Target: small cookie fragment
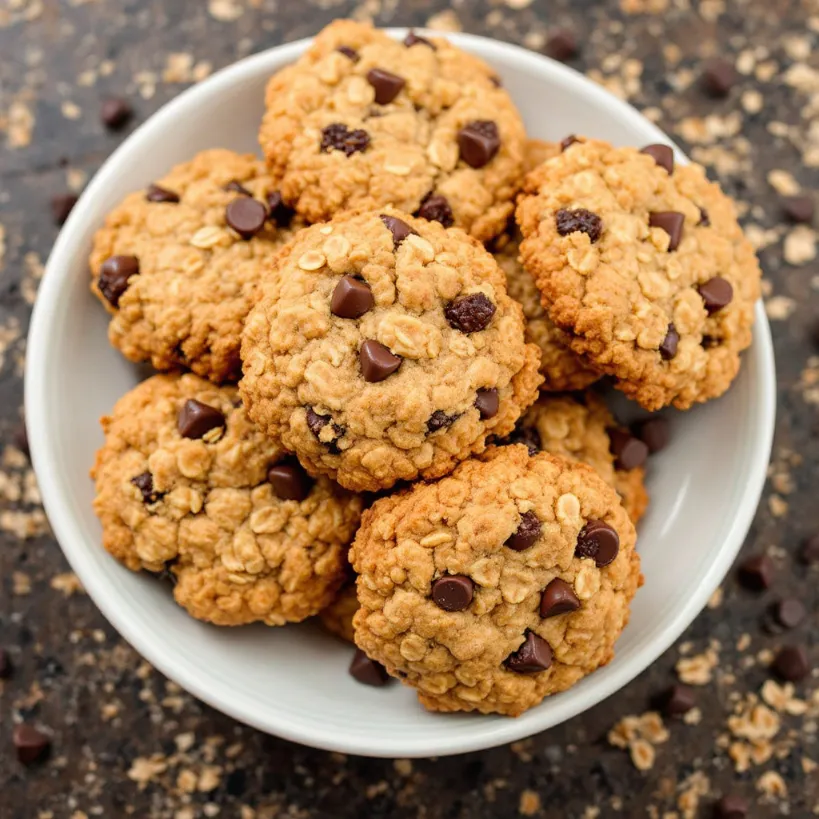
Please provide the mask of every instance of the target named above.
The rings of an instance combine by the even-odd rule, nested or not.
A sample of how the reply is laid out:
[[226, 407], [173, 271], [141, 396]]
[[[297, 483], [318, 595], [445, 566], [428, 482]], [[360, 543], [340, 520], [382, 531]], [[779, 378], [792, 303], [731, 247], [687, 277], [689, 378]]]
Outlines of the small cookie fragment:
[[236, 387], [218, 387], [190, 373], [182, 376], [160, 375], [144, 381], [118, 401], [110, 417], [101, 419], [106, 441], [98, 453], [93, 473], [96, 489], [94, 508], [103, 526], [103, 546], [130, 569], [161, 573], [169, 570], [175, 579], [174, 598], [193, 616], [222, 626], [258, 622], [274, 625], [303, 620], [330, 603], [347, 572], [346, 550], [358, 524], [363, 501], [323, 478], [309, 479], [300, 467], [283, 458], [284, 453], [255, 428], [238, 402]]
[[293, 208], [309, 222], [325, 221], [343, 210], [378, 209], [388, 205], [446, 225], [458, 225], [483, 242], [501, 233], [514, 209], [513, 201], [522, 180], [525, 133], [522, 120], [507, 92], [496, 83], [494, 73], [485, 63], [439, 37], [429, 39], [413, 35], [399, 41], [365, 23], [338, 19], [319, 33], [306, 53], [295, 63], [276, 73], [269, 81], [259, 140], [275, 184]]
[[[630, 602], [641, 581], [634, 530], [614, 491], [588, 466], [543, 453], [531, 457], [523, 446], [491, 448], [480, 458], [461, 463], [450, 476], [377, 501], [365, 514], [351, 552], [360, 607], [354, 618], [356, 644], [371, 658], [418, 691], [421, 704], [434, 711], [469, 711], [518, 715], [551, 694], [564, 690], [611, 659], [615, 642], [627, 620]], [[509, 548], [509, 542], [526, 515], [539, 522], [536, 534], [526, 549]], [[599, 544], [617, 541], [616, 553], [580, 554], [592, 528], [606, 532]], [[442, 605], [441, 588], [446, 588], [447, 605]]]
[[501, 249], [494, 254], [499, 265], [505, 273], [509, 295], [521, 304], [526, 320], [526, 339], [538, 346], [541, 352], [540, 372], [545, 377], [540, 389], [552, 392], [572, 391], [585, 389], [600, 378], [600, 374], [567, 346], [562, 332], [554, 325], [541, 303], [540, 294], [533, 278], [523, 267], [519, 260], [519, 242], [517, 236], [506, 237]]
[[574, 141], [569, 148], [527, 175], [516, 215], [522, 233], [521, 260], [535, 279], [550, 317], [565, 334], [566, 343], [595, 369], [616, 379], [615, 386], [650, 411], [672, 404], [681, 410], [723, 394], [740, 369], [740, 352], [750, 344], [755, 302], [760, 296], [760, 270], [750, 242], [742, 234], [733, 204], [696, 164], [679, 165], [663, 146], [651, 145], [642, 150], [614, 147], [599, 140]]
[[108, 215], [104, 226], [95, 234], [90, 260], [92, 289], [112, 316], [109, 326], [109, 339], [130, 361], [149, 361], [159, 371], [184, 367], [215, 382], [235, 381], [241, 376], [239, 350], [242, 323], [255, 298], [257, 286], [278, 250], [292, 236], [282, 200], [258, 158], [219, 149], [204, 151], [145, 188], [130, 195]]
[[536, 395], [539, 382], [537, 347], [525, 342], [522, 310], [506, 293], [504, 276], [490, 254], [462, 232], [388, 208], [352, 215], [341, 214], [327, 225], [303, 229], [281, 254], [245, 324], [241, 392], [251, 418], [285, 449], [294, 452], [311, 473], [324, 473], [356, 492], [387, 489], [400, 480], [433, 479], [449, 473], [458, 462], [484, 449], [489, 435], [505, 436]]

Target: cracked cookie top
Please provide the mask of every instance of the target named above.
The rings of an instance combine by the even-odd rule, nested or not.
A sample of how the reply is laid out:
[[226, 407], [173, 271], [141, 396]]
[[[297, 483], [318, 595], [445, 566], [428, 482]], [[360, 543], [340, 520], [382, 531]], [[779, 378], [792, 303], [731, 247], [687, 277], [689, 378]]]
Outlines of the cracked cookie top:
[[566, 689], [613, 657], [613, 646], [629, 617], [629, 604], [641, 581], [634, 528], [613, 490], [589, 466], [544, 453], [531, 456], [523, 445], [489, 449], [483, 457], [462, 463], [452, 475], [430, 484], [420, 484], [377, 502], [365, 513], [351, 553], [360, 605], [354, 619], [356, 644], [391, 673], [417, 689], [425, 707], [439, 711], [473, 711], [518, 715], [548, 695]]
[[732, 202], [697, 164], [675, 165], [670, 148], [658, 144], [641, 150], [613, 147], [603, 142], [575, 140], [560, 154], [527, 175], [516, 216], [524, 237], [520, 254], [525, 268], [534, 276], [552, 321], [568, 334], [569, 345], [602, 372], [617, 377], [617, 387], [651, 411], [672, 403], [681, 410], [724, 393], [739, 370], [740, 352], [750, 344], [755, 302], [760, 293], [760, 270], [752, 247], [742, 234]]
[[159, 370], [186, 368], [217, 383], [238, 380], [240, 373], [239, 347], [242, 323], [253, 302], [260, 276], [292, 232], [294, 212], [284, 205], [262, 162], [253, 156], [219, 149], [203, 151], [190, 161], [179, 165], [142, 191], [131, 194], [111, 212], [95, 236], [90, 259], [93, 291], [113, 317], [109, 326], [109, 341], [132, 361], [149, 361]]
[[267, 86], [265, 114], [260, 131], [260, 142], [273, 178], [287, 201], [310, 222], [325, 220], [342, 210], [352, 208], [378, 208], [390, 204], [405, 211], [462, 228], [484, 242], [502, 231], [512, 211], [523, 170], [524, 127], [516, 108], [489, 66], [439, 37], [423, 38], [411, 33], [401, 42], [365, 23], [339, 19], [320, 32], [309, 49], [298, 61], [275, 74]]
[[392, 486], [397, 481], [441, 477], [472, 453], [483, 451], [488, 435], [507, 435], [524, 409], [535, 400], [539, 383], [537, 347], [525, 342], [522, 308], [506, 294], [504, 277], [490, 253], [463, 232], [389, 209], [341, 216], [329, 223], [304, 229], [281, 254], [246, 322], [242, 350], [244, 376], [240, 388], [251, 418], [286, 449], [295, 452], [309, 471], [328, 474], [350, 489], [374, 491]]
[[97, 491], [93, 506], [102, 524], [104, 548], [129, 568], [157, 573], [169, 569], [176, 581], [174, 597], [194, 617], [221, 625], [236, 625], [258, 621], [273, 625], [302, 620], [328, 605], [347, 574], [346, 551], [358, 525], [362, 506], [361, 498], [343, 490], [325, 478], [311, 479], [297, 463], [286, 458], [281, 449], [253, 426], [240, 404], [236, 387], [218, 387], [192, 374], [155, 376], [141, 383], [118, 401], [111, 415], [101, 419], [106, 441], [97, 454], [93, 475]]

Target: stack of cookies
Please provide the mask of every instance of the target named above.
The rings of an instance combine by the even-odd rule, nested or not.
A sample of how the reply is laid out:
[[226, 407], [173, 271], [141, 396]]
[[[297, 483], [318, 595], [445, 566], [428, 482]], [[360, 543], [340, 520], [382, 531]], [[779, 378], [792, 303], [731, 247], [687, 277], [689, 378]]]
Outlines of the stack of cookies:
[[93, 470], [104, 547], [128, 567], [171, 578], [176, 601], [194, 617], [222, 626], [261, 622], [275, 627], [319, 615], [327, 629], [358, 646], [350, 671], [358, 681], [380, 686], [393, 676], [414, 687], [427, 709], [517, 715], [609, 661], [641, 579], [634, 527], [649, 504], [643, 478], [647, 456], [665, 444], [662, 420], [648, 420], [637, 432], [620, 427], [593, 385], [603, 376], [647, 410], [689, 407], [725, 392], [749, 343], [760, 273], [730, 202], [696, 165], [675, 166], [672, 150], [659, 144], [639, 150], [573, 137], [556, 146], [528, 138], [516, 107], [490, 67], [444, 40], [410, 34], [400, 42], [365, 24], [339, 20], [324, 30], [303, 57], [270, 79], [260, 137], [264, 160], [219, 149], [205, 151], [121, 202], [97, 234], [91, 256], [92, 290], [111, 315], [108, 340], [129, 359], [161, 370], [122, 398], [102, 423], [106, 438]]

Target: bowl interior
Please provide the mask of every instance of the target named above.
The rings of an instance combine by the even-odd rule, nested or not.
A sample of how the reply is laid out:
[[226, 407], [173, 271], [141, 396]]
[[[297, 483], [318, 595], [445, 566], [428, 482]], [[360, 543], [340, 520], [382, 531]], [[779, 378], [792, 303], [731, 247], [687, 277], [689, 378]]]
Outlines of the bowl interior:
[[[102, 438], [98, 420], [141, 375], [106, 343], [107, 316], [89, 292], [86, 261], [93, 233], [117, 201], [203, 148], [218, 146], [254, 152], [266, 77], [301, 53], [304, 42], [282, 46], [233, 66], [180, 96], [143, 126], [109, 160], [86, 191], [54, 248], [38, 299], [29, 342], [26, 401], [33, 458], [49, 516], [68, 559], [107, 618], [155, 666], [208, 703], [263, 730], [315, 746], [352, 753], [389, 756], [438, 755], [487, 747], [541, 731], [595, 704], [635, 676], [671, 643], [702, 607], [732, 561], [750, 523], [764, 479], [773, 426], [773, 360], [765, 313], [758, 309], [754, 344], [736, 383], [724, 398], [686, 413], [671, 413], [672, 445], [652, 460], [649, 481], [652, 503], [641, 528], [639, 545], [646, 582], [635, 601], [631, 622], [618, 644], [617, 659], [567, 692], [552, 698], [516, 720], [468, 715], [432, 715], [420, 708], [412, 691], [397, 685], [378, 690], [356, 684], [346, 673], [352, 650], [309, 623], [278, 629], [259, 627], [220, 630], [194, 621], [174, 604], [166, 586], [127, 571], [101, 550], [99, 525], [91, 509], [93, 486], [87, 474]], [[565, 67], [515, 47], [458, 34], [453, 39], [493, 64], [521, 109], [531, 135], [555, 141], [576, 132], [634, 145], [669, 140], [635, 111]]]

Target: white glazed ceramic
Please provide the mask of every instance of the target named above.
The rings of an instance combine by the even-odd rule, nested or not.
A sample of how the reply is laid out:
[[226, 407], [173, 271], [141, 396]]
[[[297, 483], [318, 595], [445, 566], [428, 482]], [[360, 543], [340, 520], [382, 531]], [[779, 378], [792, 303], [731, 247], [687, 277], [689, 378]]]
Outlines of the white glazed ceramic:
[[[667, 648], [700, 611], [730, 566], [752, 520], [764, 481], [774, 425], [775, 385], [772, 347], [765, 312], [758, 306], [753, 346], [746, 354], [741, 374], [726, 397], [684, 413], [671, 414], [672, 444], [650, 462], [651, 507], [641, 526], [639, 547], [646, 581], [635, 600], [631, 622], [619, 642], [615, 660], [567, 692], [551, 698], [519, 718], [430, 714], [417, 704], [414, 692], [397, 684], [379, 690], [360, 685], [346, 674], [352, 650], [312, 625], [219, 629], [194, 621], [173, 603], [167, 587], [148, 577], [130, 573], [102, 551], [88, 472], [102, 438], [97, 419], [139, 380], [139, 372], [106, 343], [107, 315], [90, 293], [86, 261], [93, 234], [114, 204], [202, 149], [218, 146], [254, 152], [266, 78], [279, 68], [295, 60], [308, 43], [301, 40], [243, 60], [181, 94], [132, 134], [104, 165], [83, 194], [56, 242], [40, 289], [29, 335], [25, 398], [32, 455], [48, 515], [63, 550], [91, 597], [121, 634], [158, 669], [210, 705], [261, 730], [315, 747], [363, 755], [408, 757], [450, 754], [495, 746], [547, 729], [598, 703], [635, 677]], [[450, 39], [493, 65], [519, 106], [532, 136], [558, 141], [570, 132], [598, 136], [619, 144], [642, 144], [669, 140], [636, 111], [566, 67], [520, 48], [460, 33]]]

